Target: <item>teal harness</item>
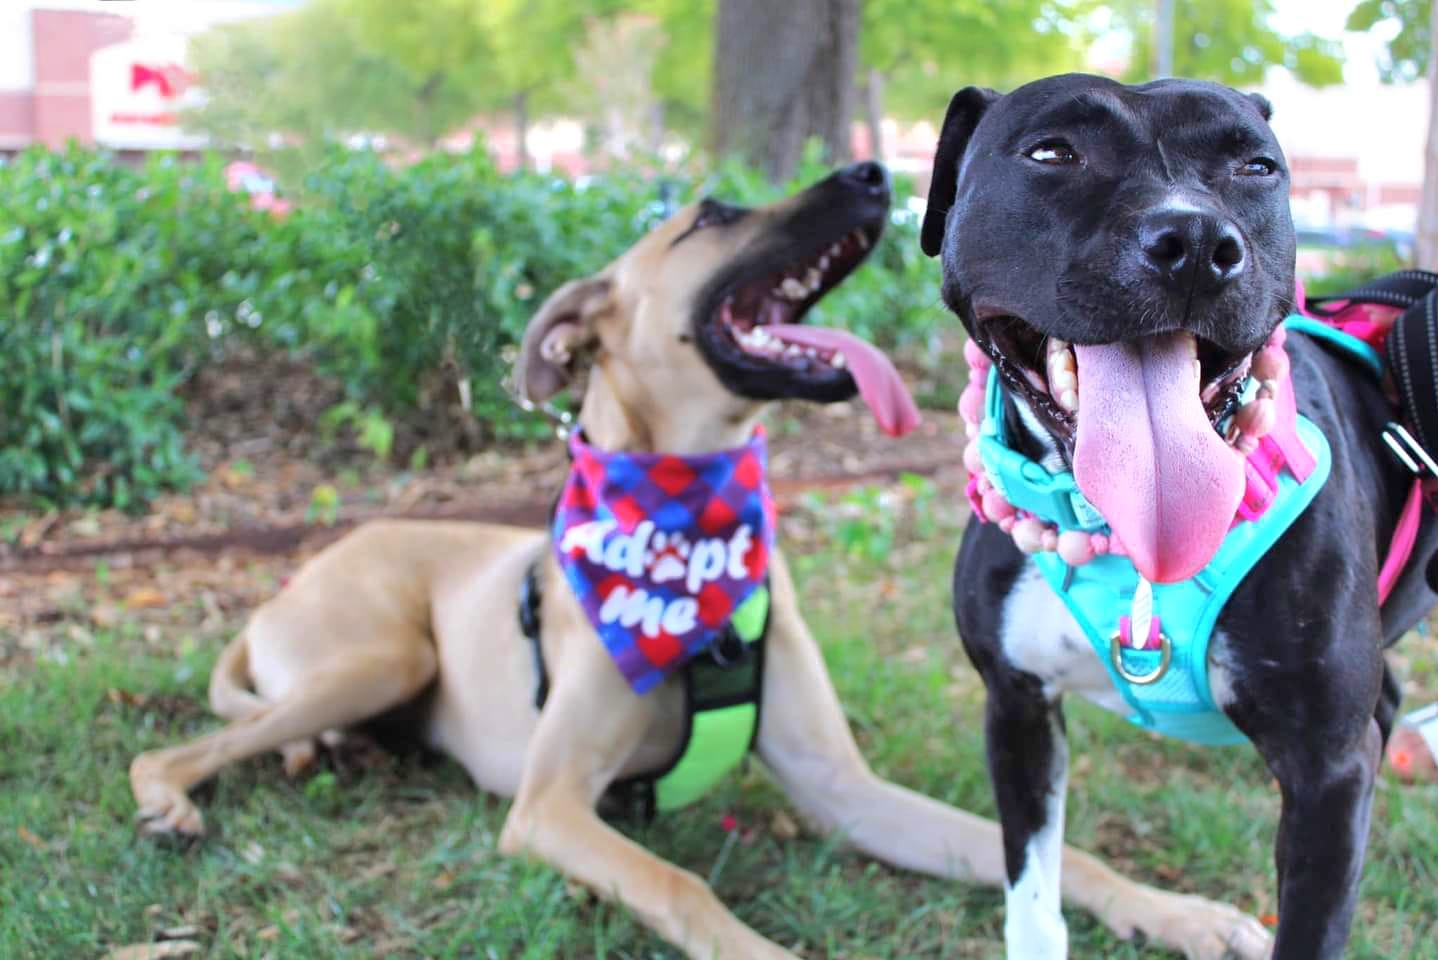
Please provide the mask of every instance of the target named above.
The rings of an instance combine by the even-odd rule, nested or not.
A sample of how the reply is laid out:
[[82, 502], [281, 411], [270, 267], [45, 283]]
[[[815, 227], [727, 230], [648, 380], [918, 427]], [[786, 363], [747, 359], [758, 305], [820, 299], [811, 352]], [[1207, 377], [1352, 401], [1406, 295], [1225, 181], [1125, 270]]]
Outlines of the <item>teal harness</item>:
[[[1294, 432], [1314, 463], [1302, 481], [1289, 469], [1275, 471], [1276, 487], [1263, 510], [1240, 516], [1208, 565], [1192, 578], [1176, 583], [1146, 584], [1128, 557], [1104, 554], [1081, 566], [1070, 566], [1053, 551], [1032, 556], [1046, 580], [1078, 622], [1131, 711], [1129, 721], [1145, 729], [1204, 745], [1230, 745], [1247, 739], [1216, 705], [1209, 685], [1208, 654], [1216, 619], [1240, 582], [1311, 503], [1330, 475], [1330, 445], [1316, 425], [1294, 412]], [[1052, 473], [1010, 447], [1005, 436], [1001, 388], [996, 370], [990, 370], [979, 442], [984, 469], [992, 485], [1015, 507], [1065, 531], [1108, 532], [1103, 518], [1079, 490], [1071, 472]], [[1320, 322], [1296, 316], [1286, 320], [1287, 329], [1320, 337], [1347, 350], [1381, 374], [1382, 363], [1369, 345]], [[1147, 637], [1129, 637], [1128, 615], [1138, 592], [1151, 590], [1154, 631]], [[1250, 380], [1245, 398], [1257, 388]]]

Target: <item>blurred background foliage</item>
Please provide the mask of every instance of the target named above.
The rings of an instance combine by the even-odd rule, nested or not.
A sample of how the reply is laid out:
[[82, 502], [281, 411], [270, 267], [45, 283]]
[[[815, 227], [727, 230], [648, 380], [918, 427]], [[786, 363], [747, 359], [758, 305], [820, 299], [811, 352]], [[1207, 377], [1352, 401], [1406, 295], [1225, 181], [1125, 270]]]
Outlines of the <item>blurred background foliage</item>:
[[[0, 492], [39, 504], [96, 504], [139, 510], [159, 492], [191, 483], [199, 470], [186, 449], [186, 389], [201, 369], [233, 355], [299, 360], [330, 380], [341, 396], [318, 427], [348, 433], [383, 459], [466, 453], [497, 440], [541, 436], [545, 425], [514, 407], [502, 386], [510, 352], [538, 303], [565, 280], [597, 270], [680, 203], [711, 192], [736, 203], [759, 203], [820, 177], [850, 155], [852, 140], [835, 135], [833, 104], [801, 107], [794, 91], [835, 75], [848, 104], [837, 116], [865, 121], [876, 143], [885, 117], [936, 121], [957, 84], [1011, 85], [1029, 77], [1079, 67], [1098, 34], [1125, 39], [1131, 73], [1143, 74], [1152, 50], [1154, 2], [1073, 0], [802, 0], [756, 7], [741, 38], [719, 36], [725, 7], [757, 0], [453, 0], [310, 0], [278, 16], [228, 25], [195, 38], [190, 55], [207, 97], [185, 121], [218, 148], [199, 159], [157, 155], [135, 168], [99, 151], [28, 152], [0, 165]], [[894, 352], [931, 403], [952, 402], [958, 331], [938, 303], [936, 266], [919, 253], [912, 184], [900, 184], [892, 224], [870, 263], [824, 303], [819, 312]], [[1275, 63], [1318, 85], [1342, 78], [1338, 47], [1308, 34], [1284, 35], [1271, 26], [1274, 0], [1174, 0], [1176, 72], [1241, 84]], [[576, 180], [532, 170], [520, 148], [518, 170], [501, 172], [484, 148], [484, 130], [513, 129], [522, 145], [529, 124], [557, 114], [583, 119], [596, 173]], [[1385, 68], [1395, 80], [1427, 69], [1429, 0], [1360, 0], [1350, 23], [1396, 25]], [[277, 217], [226, 185], [225, 160], [252, 156], [276, 174], [291, 210]], [[1332, 258], [1337, 273], [1310, 286], [1330, 290], [1401, 263], [1382, 243]], [[734, 126], [753, 125], [749, 138], [710, 128], [726, 103]], [[715, 70], [715, 50], [739, 49], [742, 69]]]
[[[0, 328], [0, 353], [8, 360], [0, 391], [0, 490], [54, 503], [83, 502], [138, 508], [159, 491], [193, 480], [195, 468], [184, 453], [183, 386], [200, 368], [240, 349], [301, 358], [344, 387], [334, 420], [374, 436], [390, 436], [375, 452], [403, 458], [418, 450], [469, 451], [496, 439], [542, 435], [544, 424], [514, 406], [503, 386], [510, 350], [543, 297], [567, 280], [596, 270], [666, 215], [667, 205], [711, 192], [742, 202], [763, 202], [785, 191], [736, 160], [702, 178], [639, 170], [575, 181], [534, 172], [500, 173], [482, 149], [456, 156], [438, 152], [400, 169], [373, 152], [334, 148], [298, 185], [294, 210], [282, 219], [254, 209], [243, 194], [227, 191], [218, 156], [196, 164], [161, 156], [133, 170], [100, 153], [31, 151], [0, 167], [0, 300], [11, 308]], [[872, 261], [820, 309], [888, 347], [904, 348], [934, 336], [941, 319], [931, 263], [918, 251], [915, 217], [898, 215]], [[792, 185], [828, 172], [815, 146]]]

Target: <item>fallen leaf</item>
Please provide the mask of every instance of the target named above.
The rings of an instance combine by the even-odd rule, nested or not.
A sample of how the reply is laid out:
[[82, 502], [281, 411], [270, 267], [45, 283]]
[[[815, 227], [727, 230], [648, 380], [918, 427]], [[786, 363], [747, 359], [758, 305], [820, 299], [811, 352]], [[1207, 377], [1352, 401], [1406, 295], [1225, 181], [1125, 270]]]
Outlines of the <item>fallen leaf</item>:
[[21, 530], [18, 539], [18, 543], [22, 549], [32, 549], [40, 543], [55, 524], [59, 518], [59, 513], [51, 511], [25, 525]]
[[159, 591], [150, 587], [142, 587], [129, 594], [124, 601], [124, 607], [133, 610], [162, 608], [168, 605], [168, 599]]
[[799, 834], [799, 828], [797, 824], [789, 814], [782, 810], [774, 812], [770, 822], [770, 829], [772, 834], [779, 839], [785, 841], [795, 839]]
[[120, 612], [112, 603], [97, 603], [90, 609], [90, 620], [97, 628], [106, 629], [115, 627], [120, 622]]
[[445, 890], [452, 886], [454, 881], [454, 876], [445, 870], [436, 876], [432, 882], [432, 887], [437, 890]]
[[199, 953], [202, 945], [192, 940], [171, 940], [165, 942], [130, 945], [117, 948], [105, 955], [104, 960], [159, 960], [163, 958], [185, 957]]
[[271, 941], [277, 939], [280, 933], [279, 927], [273, 925], [269, 925], [258, 931], [256, 935], [258, 939], [265, 941]]
[[158, 931], [158, 938], [164, 940], [185, 940], [198, 936], [201, 931], [199, 926], [192, 924], [187, 924], [178, 926], [165, 928]]
[[17, 826], [17, 834], [22, 841], [34, 848], [38, 850], [43, 850], [45, 845], [43, 840], [34, 833], [23, 826]]
[[133, 706], [144, 707], [149, 701], [149, 695], [116, 688], [107, 689], [106, 697], [111, 703], [121, 706]]

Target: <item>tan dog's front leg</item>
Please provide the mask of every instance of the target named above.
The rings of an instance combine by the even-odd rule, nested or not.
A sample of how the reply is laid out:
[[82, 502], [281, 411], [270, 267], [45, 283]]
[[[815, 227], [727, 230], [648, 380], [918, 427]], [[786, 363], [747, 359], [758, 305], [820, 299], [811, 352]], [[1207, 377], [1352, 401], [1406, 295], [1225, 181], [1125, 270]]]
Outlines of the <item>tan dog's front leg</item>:
[[565, 645], [560, 672], [528, 749], [520, 786], [499, 841], [502, 854], [529, 852], [592, 889], [600, 897], [623, 904], [652, 930], [696, 960], [795, 960], [793, 955], [760, 936], [730, 913], [701, 878], [662, 859], [613, 830], [595, 814], [596, 801], [643, 739], [655, 712], [651, 701], [631, 692], [596, 638], [586, 634]]
[[[759, 749], [762, 758], [804, 814], [824, 830], [841, 830], [856, 848], [895, 867], [1001, 888], [1007, 880], [1002, 835], [996, 822], [953, 808], [884, 780], [871, 771], [855, 744], [817, 646], [798, 614], [787, 570], [778, 561], [774, 568], [775, 606], [772, 614]], [[1191, 960], [1219, 960], [1230, 955], [1246, 960], [1267, 960], [1273, 940], [1256, 920], [1229, 906], [1198, 897], [1168, 893], [1131, 881], [1088, 854], [1065, 846], [1062, 855], [1062, 899], [1092, 912], [1122, 939], [1142, 931], [1150, 940], [1181, 952]]]

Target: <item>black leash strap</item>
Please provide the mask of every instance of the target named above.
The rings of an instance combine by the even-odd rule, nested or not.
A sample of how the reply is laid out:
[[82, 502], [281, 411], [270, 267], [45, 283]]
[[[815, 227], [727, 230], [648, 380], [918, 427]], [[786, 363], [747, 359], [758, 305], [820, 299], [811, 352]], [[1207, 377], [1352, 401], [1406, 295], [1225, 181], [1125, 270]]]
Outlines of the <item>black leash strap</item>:
[[[1309, 300], [1309, 309], [1321, 316], [1334, 316], [1340, 308], [1327, 306], [1340, 301], [1384, 305], [1402, 309], [1386, 338], [1387, 366], [1398, 395], [1403, 418], [1412, 429], [1406, 432], [1400, 424], [1392, 424], [1383, 437], [1398, 458], [1416, 475], [1438, 475], [1432, 468], [1438, 448], [1438, 274], [1421, 270], [1408, 270], [1378, 278], [1350, 292]], [[1431, 589], [1438, 593], [1438, 552], [1425, 562], [1425, 577]]]
[[549, 694], [549, 675], [543, 658], [540, 613], [542, 598], [538, 572], [539, 560], [530, 565], [520, 588], [518, 611], [518, 618], [521, 631], [530, 644], [536, 677], [536, 686], [534, 700], [536, 708], [541, 710]]
[[1331, 317], [1341, 311], [1338, 303], [1373, 304], [1399, 308], [1404, 312], [1396, 318], [1386, 340], [1387, 362], [1405, 417], [1419, 446], [1430, 454], [1438, 451], [1438, 274], [1420, 270], [1408, 270], [1378, 278], [1356, 289], [1339, 294], [1308, 300], [1308, 308], [1318, 316]]

